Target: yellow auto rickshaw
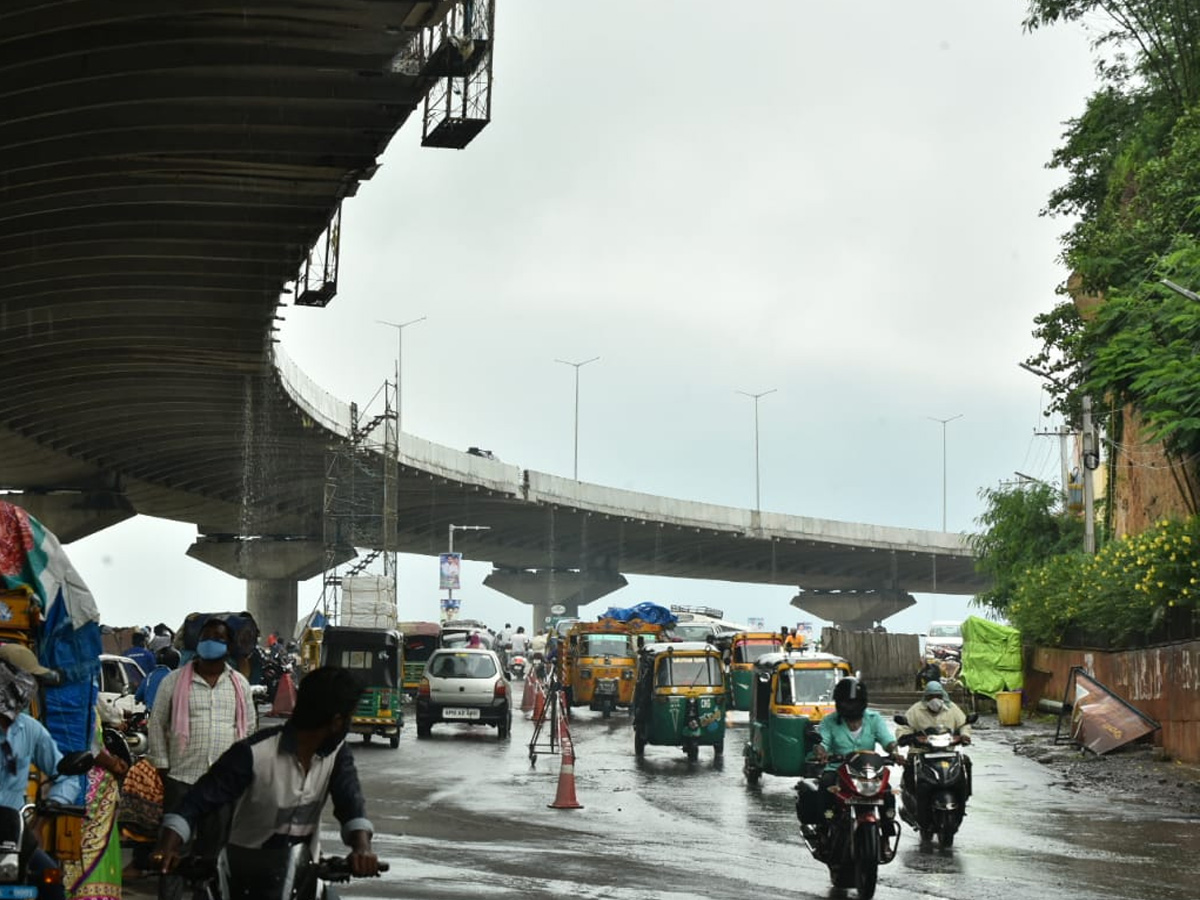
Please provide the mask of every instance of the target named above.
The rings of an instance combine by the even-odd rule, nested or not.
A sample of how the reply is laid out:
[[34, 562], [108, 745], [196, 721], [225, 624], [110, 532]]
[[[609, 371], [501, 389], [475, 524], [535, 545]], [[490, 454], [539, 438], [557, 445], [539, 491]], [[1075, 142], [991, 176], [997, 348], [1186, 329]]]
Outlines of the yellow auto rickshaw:
[[559, 655], [562, 681], [570, 706], [585, 706], [602, 713], [606, 719], [618, 707], [629, 708], [632, 702], [636, 664], [635, 639], [629, 623], [609, 618], [591, 622], [581, 622], [571, 626]]
[[740, 632], [732, 636], [730, 652], [731, 709], [746, 711], [750, 709], [753, 684], [753, 672], [755, 660], [767, 654], [782, 650], [782, 638], [778, 632]]

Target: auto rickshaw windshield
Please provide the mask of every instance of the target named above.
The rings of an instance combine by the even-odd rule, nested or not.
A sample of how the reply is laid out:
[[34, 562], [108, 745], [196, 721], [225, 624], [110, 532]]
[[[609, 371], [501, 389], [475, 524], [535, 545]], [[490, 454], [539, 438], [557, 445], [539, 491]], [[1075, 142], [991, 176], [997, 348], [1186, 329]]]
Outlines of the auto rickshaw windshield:
[[623, 634], [590, 634], [585, 636], [580, 655], [587, 657], [597, 657], [608, 656], [629, 657], [633, 655], [629, 645], [628, 635]]
[[807, 703], [831, 702], [834, 686], [847, 672], [839, 668], [822, 668], [818, 669], [792, 669], [781, 673], [778, 682], [776, 702], [781, 705], [793, 705]]
[[709, 686], [724, 685], [724, 674], [719, 660], [711, 656], [678, 657], [664, 656], [659, 661], [656, 676], [657, 686], [685, 686], [702, 685]]
[[779, 650], [779, 645], [775, 642], [763, 640], [764, 641], [744, 641], [736, 643], [733, 648], [733, 662], [740, 664], [752, 664], [762, 656]]

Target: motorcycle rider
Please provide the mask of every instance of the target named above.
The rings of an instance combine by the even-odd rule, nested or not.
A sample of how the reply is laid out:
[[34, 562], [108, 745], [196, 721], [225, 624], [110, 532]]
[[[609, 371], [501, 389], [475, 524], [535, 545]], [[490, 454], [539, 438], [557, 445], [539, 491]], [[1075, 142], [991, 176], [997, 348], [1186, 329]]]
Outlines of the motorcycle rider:
[[[910, 707], [905, 714], [908, 724], [897, 727], [897, 739], [935, 727], [944, 727], [957, 732], [963, 744], [971, 744], [971, 731], [966, 715], [948, 696], [942, 684], [935, 680], [927, 682], [922, 699]], [[914, 770], [911, 750], [904, 767], [904, 786], [911, 791], [914, 787], [913, 776]], [[968, 785], [969, 781], [969, 758], [963, 762], [968, 768]]]
[[[849, 676], [838, 681], [832, 693], [836, 712], [821, 719], [819, 730], [822, 740], [811, 751], [810, 758], [819, 763], [826, 764], [818, 783], [827, 810], [833, 805], [833, 795], [828, 789], [835, 783], [838, 764], [828, 763], [829, 756], [844, 756], [857, 750], [874, 751], [878, 744], [889, 756], [897, 749], [897, 742], [885, 719], [876, 711], [868, 708], [868, 692], [866, 684], [857, 678]], [[817, 826], [807, 823], [801, 818], [802, 828], [806, 834], [816, 835], [825, 825]], [[797, 812], [799, 818], [800, 810], [798, 801]]]
[[[193, 828], [204, 815], [229, 804], [234, 804], [226, 853], [234, 897], [278, 898], [283, 888], [289, 850], [294, 845], [308, 843], [316, 860], [322, 810], [327, 797], [332, 797], [343, 840], [351, 850], [348, 859], [353, 875], [365, 877], [379, 874], [378, 861], [371, 845], [373, 827], [365, 815], [365, 803], [350, 749], [345, 740], [361, 688], [349, 670], [324, 666], [309, 673], [300, 683], [294, 712], [286, 724], [265, 729], [232, 745], [191, 789], [175, 812], [164, 817], [159, 842], [151, 858], [165, 875], [174, 867]], [[315, 885], [307, 885], [299, 896], [309, 896]]]

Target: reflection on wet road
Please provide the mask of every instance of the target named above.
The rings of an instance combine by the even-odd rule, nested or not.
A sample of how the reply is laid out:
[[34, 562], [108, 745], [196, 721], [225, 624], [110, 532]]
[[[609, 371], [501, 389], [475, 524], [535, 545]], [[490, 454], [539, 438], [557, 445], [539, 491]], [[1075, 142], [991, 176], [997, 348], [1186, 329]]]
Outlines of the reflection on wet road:
[[[740, 769], [745, 714], [734, 714], [724, 761], [704, 747], [699, 762], [690, 765], [678, 748], [648, 747], [644, 759], [635, 759], [629, 718], [621, 712], [607, 720], [582, 710], [573, 717], [576, 792], [584, 810], [550, 810], [558, 782], [559, 758], [542, 754], [532, 768], [526, 753], [532, 725], [517, 716], [511, 741], [499, 742], [493, 729], [438, 725], [429, 739], [417, 740], [410, 721], [397, 751], [377, 744], [354, 747], [377, 836], [378, 853], [392, 862], [392, 871], [380, 882], [355, 882], [342, 892], [350, 897], [475, 898], [599, 898], [660, 900], [691, 898], [756, 898], [783, 890], [791, 897], [855, 897], [832, 889], [825, 870], [800, 845], [791, 779], [764, 777], [759, 787], [747, 787]], [[989, 739], [987, 723], [980, 723], [973, 748], [975, 788], [966, 821], [952, 850], [923, 846], [906, 825], [897, 860], [881, 869], [877, 897], [1090, 900], [1109, 898], [1190, 900], [1197, 896], [1195, 859], [1200, 851], [1200, 820], [1163, 821], [1161, 809], [1078, 794], [1054, 783], [1054, 772]], [[326, 848], [339, 843], [332, 827], [325, 836]]]

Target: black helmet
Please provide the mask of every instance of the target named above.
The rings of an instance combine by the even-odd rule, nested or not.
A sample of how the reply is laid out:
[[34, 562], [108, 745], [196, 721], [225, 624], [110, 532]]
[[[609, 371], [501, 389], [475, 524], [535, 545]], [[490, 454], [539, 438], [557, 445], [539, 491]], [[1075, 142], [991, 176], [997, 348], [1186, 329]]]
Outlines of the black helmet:
[[853, 677], [845, 677], [836, 684], [833, 694], [833, 698], [837, 714], [843, 719], [861, 719], [868, 705], [868, 694], [866, 685], [858, 679]]
[[178, 667], [180, 662], [180, 652], [173, 647], [168, 645], [159, 649], [156, 654], [156, 663], [174, 669]]

